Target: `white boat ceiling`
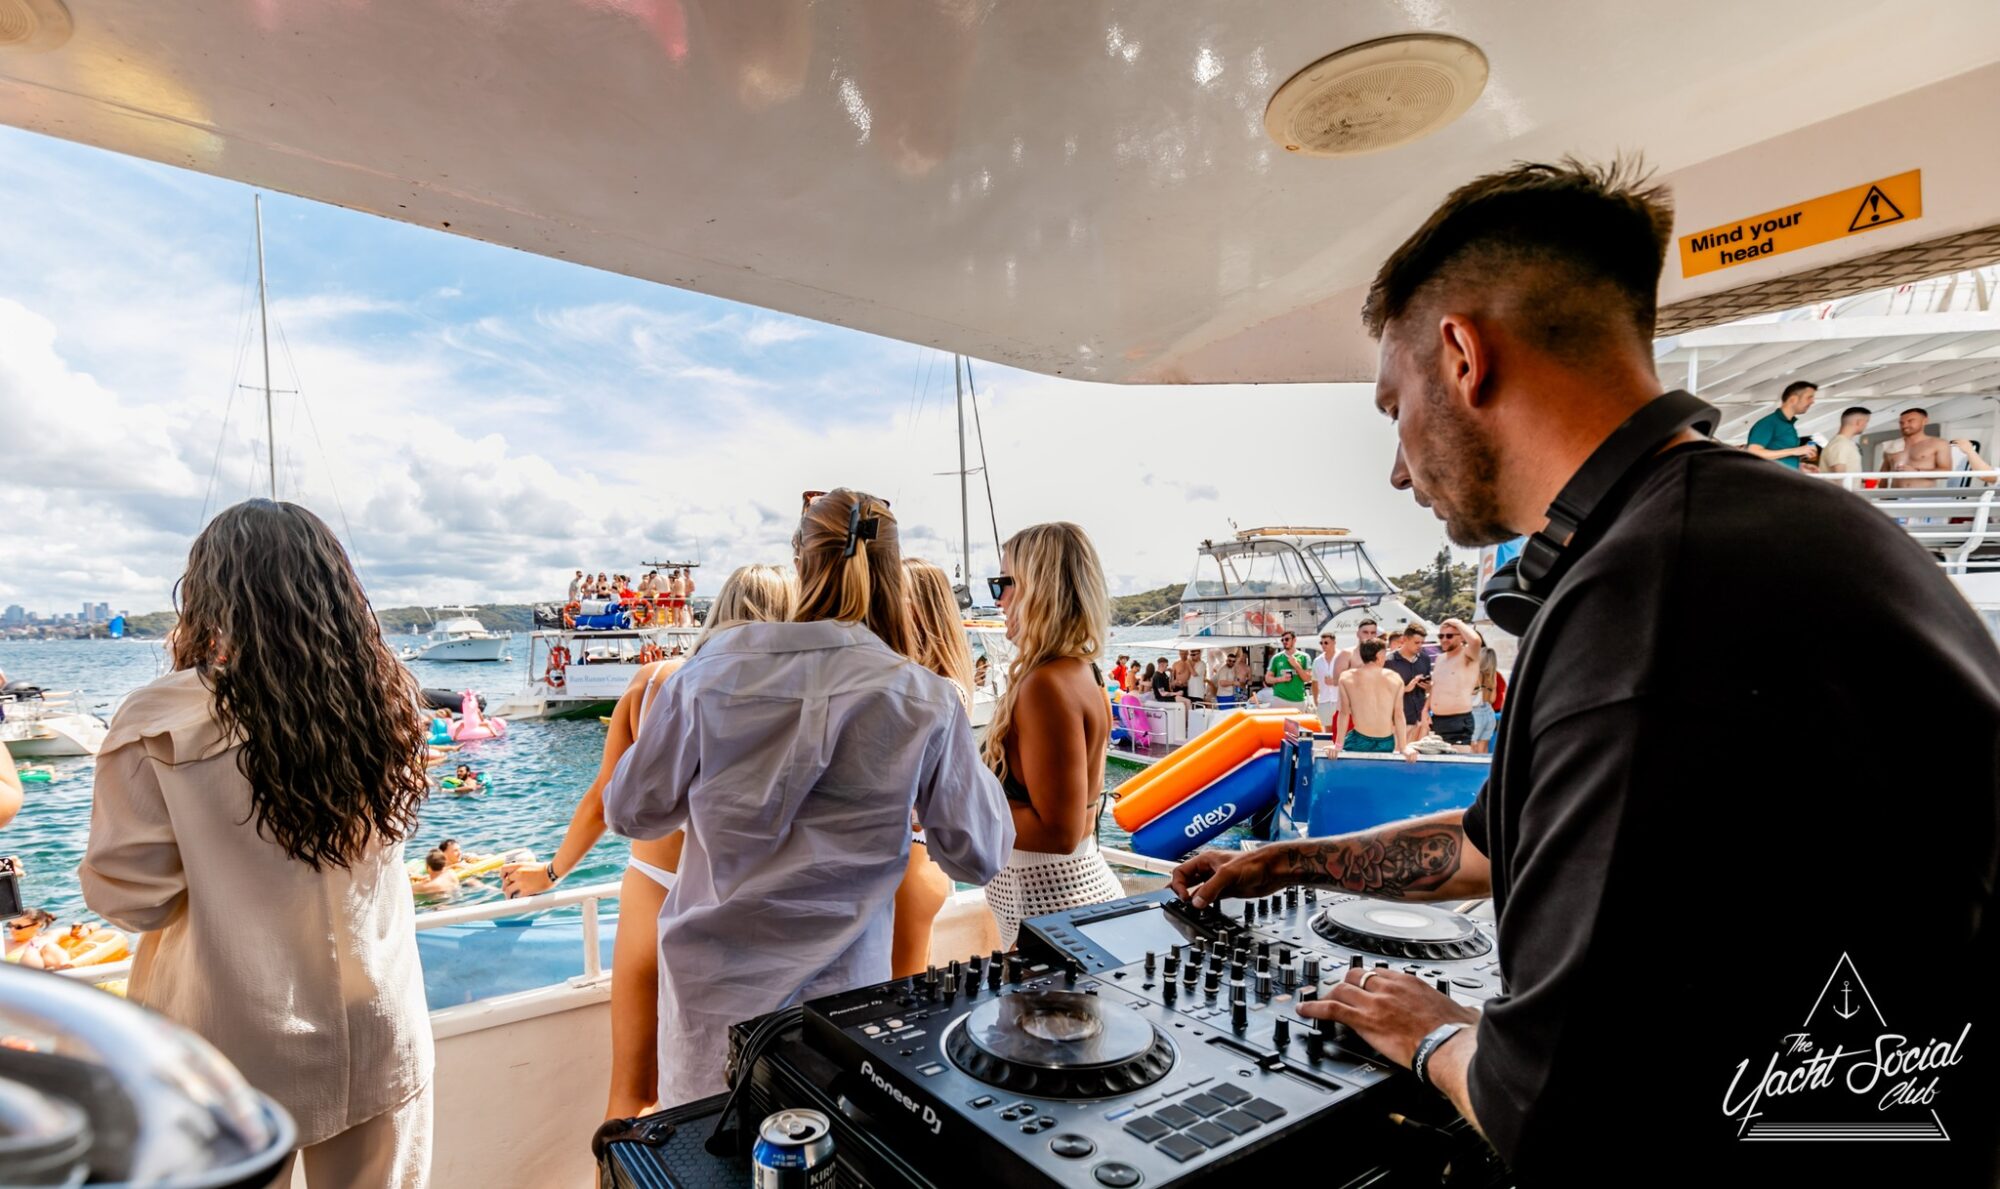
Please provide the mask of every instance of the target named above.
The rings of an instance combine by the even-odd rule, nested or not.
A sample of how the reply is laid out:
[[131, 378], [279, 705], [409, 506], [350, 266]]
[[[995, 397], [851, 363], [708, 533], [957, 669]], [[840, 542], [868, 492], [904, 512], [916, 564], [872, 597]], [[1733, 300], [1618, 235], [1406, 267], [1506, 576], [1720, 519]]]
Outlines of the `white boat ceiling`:
[[[1679, 302], [2000, 224], [2000, 158], [1986, 141], [2000, 104], [2000, 3], [1951, 0], [1911, 7], [1861, 0], [1450, 3], [1437, 0], [1307, 0], [1227, 5], [1136, 0], [381, 0], [69, 0], [73, 30], [61, 44], [0, 46], [0, 120], [33, 130], [563, 259], [1048, 373], [1113, 382], [1371, 379], [1375, 352], [1355, 323], [1359, 295], [1380, 260], [1456, 182], [1515, 160], [1640, 149], [1676, 185], [1682, 233], [1908, 171], [1923, 170], [1923, 216], [1686, 280], [1670, 262], [1663, 300]], [[1485, 53], [1490, 78], [1472, 110], [1427, 139], [1370, 155], [1331, 159], [1289, 154], [1264, 133], [1264, 110], [1278, 86], [1326, 53], [1372, 39], [1426, 30], [1465, 38]], [[0, 34], [58, 6], [60, 0], [0, 0]]]

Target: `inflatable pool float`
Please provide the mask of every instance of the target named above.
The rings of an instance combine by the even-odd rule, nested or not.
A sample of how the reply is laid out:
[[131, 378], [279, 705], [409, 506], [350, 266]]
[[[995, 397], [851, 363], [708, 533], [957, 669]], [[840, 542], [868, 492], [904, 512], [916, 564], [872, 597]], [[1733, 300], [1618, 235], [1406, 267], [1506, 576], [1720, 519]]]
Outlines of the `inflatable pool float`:
[[92, 966], [118, 961], [131, 955], [130, 937], [119, 931], [98, 923], [80, 938], [66, 932], [56, 942], [70, 958], [72, 967]]
[[51, 768], [41, 765], [29, 765], [25, 764], [18, 767], [17, 772], [20, 779], [23, 783], [50, 783], [54, 778], [54, 774]]
[[450, 738], [456, 742], [503, 738], [506, 733], [506, 724], [503, 719], [482, 717], [475, 693], [469, 690], [464, 692], [461, 704], [461, 717], [448, 728]]
[[1121, 786], [1112, 816], [1131, 837], [1133, 851], [1153, 858], [1180, 859], [1235, 825], [1244, 823], [1277, 804], [1281, 772], [1278, 755], [1290, 723], [1307, 732], [1318, 729], [1317, 717], [1288, 711], [1243, 711], [1227, 716]]

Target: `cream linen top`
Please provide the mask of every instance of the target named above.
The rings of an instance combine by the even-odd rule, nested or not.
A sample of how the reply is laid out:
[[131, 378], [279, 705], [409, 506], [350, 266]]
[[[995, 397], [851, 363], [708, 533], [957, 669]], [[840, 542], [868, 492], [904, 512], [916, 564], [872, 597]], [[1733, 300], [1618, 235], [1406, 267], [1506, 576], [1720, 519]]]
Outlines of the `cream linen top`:
[[123, 928], [145, 932], [129, 982], [129, 998], [199, 1032], [295, 1117], [303, 1148], [399, 1106], [427, 1085], [434, 1069], [432, 1037], [415, 939], [413, 902], [401, 842], [372, 849], [350, 869], [314, 870], [257, 832], [251, 820], [250, 785], [237, 768], [238, 741], [225, 738], [211, 711], [212, 696], [193, 669], [170, 674], [130, 694], [116, 714], [97, 760], [91, 833], [81, 870], [82, 893], [91, 909]]

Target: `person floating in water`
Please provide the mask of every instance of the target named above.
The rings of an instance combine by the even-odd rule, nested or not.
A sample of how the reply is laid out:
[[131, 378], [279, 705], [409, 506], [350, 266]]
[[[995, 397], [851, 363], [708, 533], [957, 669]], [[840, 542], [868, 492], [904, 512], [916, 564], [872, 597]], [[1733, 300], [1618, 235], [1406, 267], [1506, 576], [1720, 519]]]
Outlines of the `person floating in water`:
[[4, 945], [4, 963], [39, 969], [57, 970], [70, 965], [69, 955], [61, 948], [56, 939], [47, 935], [48, 927], [55, 923], [56, 917], [45, 909], [36, 908], [23, 910], [10, 919]]
[[478, 795], [485, 791], [482, 776], [465, 764], [459, 764], [454, 775], [441, 782], [444, 789], [456, 795]]
[[460, 891], [460, 881], [451, 869], [451, 862], [443, 850], [434, 849], [426, 854], [425, 863], [427, 873], [426, 878], [413, 884], [413, 892], [419, 896], [431, 896], [451, 898]]

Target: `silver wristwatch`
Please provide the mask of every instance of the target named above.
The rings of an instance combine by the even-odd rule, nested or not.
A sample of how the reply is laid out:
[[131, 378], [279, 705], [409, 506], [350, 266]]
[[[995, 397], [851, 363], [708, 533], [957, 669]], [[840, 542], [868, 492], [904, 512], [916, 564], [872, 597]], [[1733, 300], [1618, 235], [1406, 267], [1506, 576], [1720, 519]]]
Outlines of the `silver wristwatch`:
[[1452, 1022], [1440, 1026], [1423, 1037], [1414, 1051], [1412, 1061], [1412, 1071], [1419, 1082], [1429, 1088], [1436, 1089], [1428, 1077], [1427, 1066], [1431, 1055], [1447, 1041], [1468, 1025], [1463, 1022]]

